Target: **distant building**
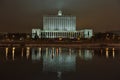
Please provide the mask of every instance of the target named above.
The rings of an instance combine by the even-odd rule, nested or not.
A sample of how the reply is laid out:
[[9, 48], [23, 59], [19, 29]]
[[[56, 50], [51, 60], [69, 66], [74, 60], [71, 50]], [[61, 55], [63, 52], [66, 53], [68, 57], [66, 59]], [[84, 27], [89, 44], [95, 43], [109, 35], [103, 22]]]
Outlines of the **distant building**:
[[79, 31], [82, 33], [83, 33], [83, 38], [92, 38], [93, 34], [93, 29], [83, 29]]
[[36, 36], [40, 38], [41, 38], [41, 29], [32, 29], [32, 38], [35, 38]]
[[37, 29], [32, 29], [32, 38], [35, 38], [35, 34], [36, 35], [40, 38], [69, 38], [74, 39], [72, 38], [76, 38], [80, 37], [78, 38], [84, 37], [83, 34], [87, 34], [86, 33], [86, 31], [88, 31], [88, 35], [89, 33], [88, 37], [87, 35], [85, 35], [85, 39], [86, 38], [91, 38], [92, 34], [92, 32], [90, 30], [84, 30], [80, 31], [82, 30], [77, 31], [76, 28], [76, 17], [74, 16], [68, 15], [64, 15], [63, 16], [62, 11], [58, 11], [58, 15], [51, 15], [43, 16], [43, 30]]

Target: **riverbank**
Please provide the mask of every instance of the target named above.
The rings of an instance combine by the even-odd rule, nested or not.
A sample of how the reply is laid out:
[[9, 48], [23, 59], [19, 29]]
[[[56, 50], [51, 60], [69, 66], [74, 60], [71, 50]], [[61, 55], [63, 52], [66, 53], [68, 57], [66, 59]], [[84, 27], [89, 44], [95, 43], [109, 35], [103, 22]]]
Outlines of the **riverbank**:
[[35, 40], [37, 41], [33, 40], [28, 40], [30, 41], [0, 41], [0, 47], [13, 46], [17, 47], [24, 46], [37, 47], [37, 46], [46, 47], [54, 47], [52, 46], [57, 47], [120, 47], [120, 43], [118, 42], [110, 42], [102, 41], [104, 42], [96, 41], [67, 41], [69, 42], [63, 41], [43, 41]]

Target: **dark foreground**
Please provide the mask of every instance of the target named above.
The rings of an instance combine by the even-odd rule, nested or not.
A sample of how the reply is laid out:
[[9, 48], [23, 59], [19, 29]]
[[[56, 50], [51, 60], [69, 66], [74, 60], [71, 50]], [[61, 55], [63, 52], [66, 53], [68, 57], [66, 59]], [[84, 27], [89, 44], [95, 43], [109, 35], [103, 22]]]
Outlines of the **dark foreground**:
[[120, 63], [113, 62], [115, 63], [111, 63], [109, 60], [107, 63], [98, 64], [94, 63], [85, 63], [79, 64], [79, 69], [75, 72], [62, 72], [60, 79], [58, 76], [58, 73], [56, 72], [44, 72], [40, 69], [42, 69], [42, 65], [41, 65], [37, 63], [20, 63], [22, 62], [12, 63], [2, 64], [1, 69], [0, 68], [1, 72], [0, 74], [1, 80], [61, 80], [59, 79], [63, 80], [120, 80], [120, 65], [117, 65]]

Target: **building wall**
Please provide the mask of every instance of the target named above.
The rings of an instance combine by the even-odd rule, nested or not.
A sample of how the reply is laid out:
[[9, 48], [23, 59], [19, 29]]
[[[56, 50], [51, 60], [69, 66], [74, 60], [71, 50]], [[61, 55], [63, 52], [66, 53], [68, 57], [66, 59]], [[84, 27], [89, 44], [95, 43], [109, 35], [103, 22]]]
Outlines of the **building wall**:
[[91, 29], [85, 29], [77, 31], [76, 30], [76, 17], [74, 16], [66, 16], [62, 15], [62, 11], [58, 11], [58, 15], [54, 16], [44, 16], [43, 19], [43, 30], [37, 29], [32, 29], [32, 38], [35, 38], [36, 36], [36, 35], [40, 38], [79, 38], [77, 37], [82, 38], [91, 38], [93, 35], [93, 30]]
[[39, 29], [32, 29], [32, 38], [35, 38], [35, 36], [38, 36], [38, 38], [72, 38], [70, 39], [81, 37], [83, 36], [81, 32], [79, 31], [43, 31]]
[[48, 31], [75, 31], [76, 29], [76, 17], [74, 16], [44, 16], [43, 19], [43, 30]]
[[83, 33], [83, 37], [86, 38], [91, 38], [93, 35], [93, 30], [91, 29], [83, 29], [79, 31]]
[[36, 35], [38, 38], [41, 38], [41, 30], [39, 29], [32, 29], [32, 38], [35, 38]]
[[49, 31], [42, 31], [42, 36], [41, 34], [42, 38], [69, 38], [73, 39], [74, 38], [78, 38], [80, 36], [81, 38], [81, 32], [77, 31], [51, 31], [53, 32]]

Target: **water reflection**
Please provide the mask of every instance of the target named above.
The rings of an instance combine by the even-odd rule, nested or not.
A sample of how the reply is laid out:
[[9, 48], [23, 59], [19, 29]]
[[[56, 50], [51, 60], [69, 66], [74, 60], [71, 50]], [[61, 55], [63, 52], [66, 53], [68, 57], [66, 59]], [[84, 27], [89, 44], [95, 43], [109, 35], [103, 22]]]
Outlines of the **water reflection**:
[[22, 48], [21, 55], [22, 58], [24, 53], [24, 48]]
[[109, 56], [108, 52], [109, 48], [106, 48], [106, 58], [110, 57]]
[[[12, 47], [13, 48], [9, 47], [6, 47], [5, 50], [5, 59], [8, 60], [8, 56], [10, 58], [9, 56], [11, 55], [12, 56], [12, 60], [15, 60], [15, 56], [17, 53], [22, 52], [20, 53], [22, 58], [26, 55], [26, 59], [36, 60], [40, 60], [41, 58], [45, 59], [54, 60], [54, 58], [59, 59], [60, 57], [63, 58], [65, 57], [67, 59], [69, 57], [73, 58], [73, 56], [76, 57], [74, 56], [79, 56], [80, 58], [80, 59], [84, 60], [88, 60], [88, 61], [93, 59], [94, 56], [99, 55], [107, 57], [105, 58], [107, 59], [112, 57], [114, 59], [116, 56], [116, 52], [119, 52], [119, 49], [112, 48], [108, 48], [92, 49], [87, 49], [83, 48], [85, 49], [75, 48], [70, 48], [54, 47], [47, 47], [43, 48], [39, 47], [32, 47], [34, 48], [29, 47], [23, 48], [25, 47], [20, 48]], [[19, 52], [18, 51], [19, 49]]]
[[62, 51], [61, 50], [60, 47], [58, 51], [58, 48], [46, 48], [45, 54], [44, 52], [43, 55], [43, 71], [51, 71], [55, 72], [70, 71], [75, 71], [76, 54], [75, 53], [71, 53], [71, 55], [69, 55], [69, 50], [67, 53], [66, 49], [62, 50], [65, 52], [63, 53], [58, 53]]
[[29, 59], [30, 53], [30, 47], [26, 47], [26, 58]]
[[79, 57], [84, 60], [91, 60], [93, 57], [93, 50], [88, 50], [84, 49], [86, 50], [79, 50]]
[[12, 50], [12, 60], [14, 61], [15, 49], [15, 47], [13, 47]]
[[62, 80], [61, 79], [62, 72], [57, 72], [57, 74], [58, 80]]
[[[5, 49], [5, 54], [4, 52], [2, 53], [6, 55], [5, 56], [5, 60], [10, 61], [8, 60], [12, 60], [14, 61], [18, 59], [22, 59], [26, 58], [27, 61], [28, 59], [34, 61], [42, 61], [43, 65], [43, 71], [52, 71], [61, 72], [65, 70], [66, 71], [75, 71], [76, 63], [77, 58], [78, 58], [83, 61], [89, 61], [93, 59], [94, 57], [98, 56], [100, 57], [105, 56], [106, 59], [117, 59], [115, 58], [119, 56], [118, 52], [119, 53], [120, 52], [119, 49], [113, 48], [102, 48], [94, 49], [78, 48], [71, 48], [55, 47], [43, 47], [45, 48], [37, 47], [23, 47], [19, 48], [15, 47], [5, 47], [3, 51], [4, 51]], [[17, 55], [21, 54], [20, 55], [20, 56]]]
[[38, 62], [41, 58], [41, 48], [32, 48], [32, 59], [33, 61], [38, 60]]
[[8, 47], [5, 48], [6, 60], [8, 59]]
[[105, 50], [106, 52], [106, 56], [107, 60], [112, 54], [113, 60], [115, 57], [115, 48], [111, 48], [110, 50], [110, 48], [106, 48]]
[[115, 57], [115, 50], [116, 49], [112, 48], [112, 53], [114, 59]]
[[[120, 55], [120, 49], [118, 48], [84, 48], [75, 48], [71, 47], [67, 48], [61, 47], [2, 47], [4, 48], [0, 48], [0, 61], [4, 63], [6, 60], [6, 62], [10, 61], [14, 62], [18, 64], [19, 63], [21, 63], [17, 61], [24, 61], [21, 64], [24, 62], [25, 62], [25, 64], [24, 65], [20, 65], [20, 67], [26, 67], [27, 65], [27, 68], [22, 68], [27, 70], [30, 70], [27, 72], [31, 72], [29, 71], [32, 70], [31, 73], [32, 74], [40, 71], [41, 69], [41, 72], [51, 72], [56, 73], [56, 76], [59, 80], [63, 78], [64, 72], [80, 72], [80, 74], [82, 74], [81, 72], [85, 73], [86, 74], [88, 73], [92, 75], [91, 72], [97, 73], [95, 72], [97, 71], [93, 71], [97, 69], [96, 66], [98, 67], [100, 67], [95, 64], [98, 64], [99, 61], [101, 66], [105, 66], [107, 61], [111, 64], [111, 62], [115, 62], [118, 61], [119, 63]], [[105, 70], [109, 69], [107, 68], [112, 66], [113, 65], [109, 66], [105, 67], [107, 69], [103, 69]], [[31, 62], [30, 63], [26, 63], [27, 62]], [[33, 65], [35, 66], [33, 69]], [[28, 68], [28, 66], [30, 67], [32, 68]], [[34, 73], [34, 69], [36, 70]], [[94, 64], [95, 66], [95, 67], [93, 66]], [[111, 70], [110, 68], [109, 71]], [[15, 66], [17, 66], [16, 64]], [[101, 69], [100, 71], [102, 71]]]

